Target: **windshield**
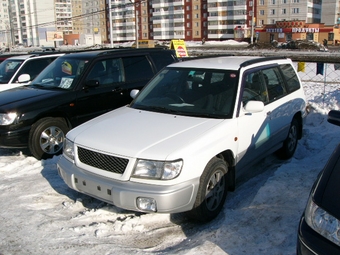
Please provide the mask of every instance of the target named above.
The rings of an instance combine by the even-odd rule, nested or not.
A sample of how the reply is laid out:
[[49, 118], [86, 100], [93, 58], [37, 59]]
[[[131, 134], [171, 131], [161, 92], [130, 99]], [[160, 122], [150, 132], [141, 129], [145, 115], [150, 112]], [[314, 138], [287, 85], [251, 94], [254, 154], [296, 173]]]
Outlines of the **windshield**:
[[0, 84], [5, 84], [9, 83], [9, 82], [15, 73], [22, 64], [24, 61], [25, 60], [20, 60], [16, 59], [16, 60], [7, 59], [1, 63], [0, 66]]
[[58, 58], [45, 68], [33, 81], [30, 86], [37, 86], [47, 88], [56, 88], [60, 89], [71, 90], [75, 85], [80, 76], [83, 71], [85, 66], [88, 61], [84, 59], [79, 59], [63, 57], [62, 58]]
[[165, 68], [142, 90], [132, 103], [131, 107], [138, 109], [176, 114], [180, 115], [201, 117], [224, 118], [231, 118], [233, 112], [235, 101], [235, 95], [237, 90], [238, 76], [236, 71], [201, 69], [177, 68]]

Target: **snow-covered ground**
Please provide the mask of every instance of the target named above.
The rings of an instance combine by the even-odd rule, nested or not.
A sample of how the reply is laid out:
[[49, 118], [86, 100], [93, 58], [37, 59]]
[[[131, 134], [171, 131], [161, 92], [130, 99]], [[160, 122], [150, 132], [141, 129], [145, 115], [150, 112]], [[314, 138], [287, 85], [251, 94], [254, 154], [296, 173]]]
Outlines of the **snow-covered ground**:
[[287, 161], [280, 161], [273, 155], [254, 167], [251, 175], [239, 181], [236, 191], [228, 194], [224, 209], [218, 218], [207, 224], [190, 223], [182, 214], [171, 215], [167, 214], [143, 214], [120, 209], [69, 189], [57, 174], [56, 163], [60, 157], [39, 161], [32, 157], [27, 157], [19, 150], [0, 149], [0, 255], [19, 254], [181, 254], [191, 255], [202, 254], [227, 254], [231, 255], [250, 254], [295, 254], [298, 222], [306, 203], [311, 186], [335, 147], [340, 141], [340, 127], [327, 123], [327, 114], [330, 109], [339, 109], [339, 86], [303, 82], [305, 92], [312, 109], [306, 120], [303, 139], [299, 143], [295, 156]]

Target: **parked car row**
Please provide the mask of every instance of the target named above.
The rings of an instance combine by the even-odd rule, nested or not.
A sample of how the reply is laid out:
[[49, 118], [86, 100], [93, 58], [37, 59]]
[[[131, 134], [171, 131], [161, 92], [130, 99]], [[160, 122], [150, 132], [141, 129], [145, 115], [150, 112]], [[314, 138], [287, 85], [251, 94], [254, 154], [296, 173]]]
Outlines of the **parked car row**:
[[[302, 136], [307, 104], [300, 80], [290, 60], [285, 58], [241, 57], [230, 56], [187, 59], [180, 62], [173, 51], [160, 48], [150, 49], [124, 49], [89, 51], [73, 53], [35, 54], [5, 58], [0, 66], [0, 148], [28, 148], [30, 153], [39, 160], [63, 153], [57, 164], [58, 173], [70, 188], [122, 208], [149, 213], [172, 213], [185, 212], [191, 219], [206, 222], [216, 218], [223, 207], [228, 191], [235, 191], [237, 178], [250, 171], [255, 163], [274, 152], [282, 159], [290, 159], [294, 154], [298, 141]], [[336, 254], [340, 252], [339, 217], [337, 186], [340, 176], [337, 172], [340, 154], [340, 145], [335, 151], [315, 183], [299, 226], [297, 248], [297, 254]], [[340, 125], [340, 111], [330, 111], [329, 122]]]

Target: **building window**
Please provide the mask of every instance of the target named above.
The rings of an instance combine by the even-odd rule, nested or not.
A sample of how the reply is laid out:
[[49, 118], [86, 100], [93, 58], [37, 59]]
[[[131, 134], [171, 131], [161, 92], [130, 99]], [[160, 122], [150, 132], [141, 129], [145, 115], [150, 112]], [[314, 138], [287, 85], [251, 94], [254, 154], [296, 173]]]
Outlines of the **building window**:
[[259, 13], [262, 17], [265, 13], [265, 11], [264, 10], [260, 10]]
[[271, 4], [275, 5], [275, 0], [271, 0]]
[[270, 12], [271, 15], [275, 15], [275, 9], [271, 9]]
[[292, 13], [296, 14], [299, 13], [299, 8], [293, 8], [292, 11]]
[[283, 5], [284, 4], [287, 4], [287, 0], [282, 0]]
[[260, 0], [259, 3], [259, 5], [264, 5], [264, 0]]
[[286, 9], [282, 9], [281, 12], [282, 14], [286, 14]]

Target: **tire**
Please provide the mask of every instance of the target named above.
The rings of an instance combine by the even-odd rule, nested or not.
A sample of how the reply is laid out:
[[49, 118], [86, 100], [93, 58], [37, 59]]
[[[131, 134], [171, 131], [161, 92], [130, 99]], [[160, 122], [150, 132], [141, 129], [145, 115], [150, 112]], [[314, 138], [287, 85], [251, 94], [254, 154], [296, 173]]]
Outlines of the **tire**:
[[228, 167], [226, 163], [221, 159], [215, 157], [208, 163], [200, 178], [200, 184], [198, 190], [196, 200], [193, 209], [187, 213], [188, 217], [194, 220], [202, 222], [207, 222], [212, 220], [219, 214], [223, 207], [226, 198], [227, 192], [227, 177]]
[[285, 140], [282, 147], [277, 151], [277, 154], [280, 159], [287, 159], [291, 158], [294, 154], [297, 147], [297, 145], [299, 138], [299, 124], [297, 120], [297, 119], [294, 118], [291, 123], [287, 138]]
[[41, 119], [32, 125], [29, 135], [29, 145], [28, 143], [29, 150], [35, 158], [39, 159], [44, 159], [51, 158], [55, 155], [61, 154], [66, 133], [70, 130], [69, 129], [63, 118], [55, 118], [49, 117]]

